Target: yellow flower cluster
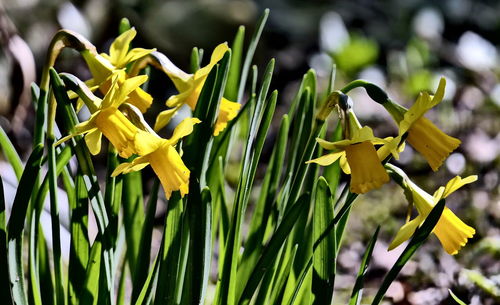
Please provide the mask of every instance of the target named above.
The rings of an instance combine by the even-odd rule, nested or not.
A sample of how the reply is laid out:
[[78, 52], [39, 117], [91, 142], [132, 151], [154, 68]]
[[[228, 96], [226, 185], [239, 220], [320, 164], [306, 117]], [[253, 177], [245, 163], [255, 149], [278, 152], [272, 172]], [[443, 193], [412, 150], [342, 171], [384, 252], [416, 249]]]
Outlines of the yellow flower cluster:
[[[141, 126], [137, 126], [122, 110], [126, 103], [126, 107], [137, 109], [136, 113], [144, 113], [152, 105], [153, 97], [140, 87], [149, 78], [144, 75], [138, 75], [140, 69], [135, 64], [146, 62], [149, 56], [165, 56], [152, 49], [130, 48], [131, 43], [137, 32], [133, 28], [118, 36], [110, 47], [109, 54], [97, 54], [86, 49], [80, 52], [87, 64], [93, 78], [79, 85], [86, 90], [70, 95], [74, 98], [78, 97], [77, 109], [79, 109], [85, 104], [91, 113], [90, 119], [75, 126], [75, 133], [61, 139], [55, 144], [59, 144], [77, 135], [83, 135], [90, 152], [95, 155], [100, 152], [102, 135], [104, 135], [115, 148], [120, 156], [124, 158], [136, 157], [130, 162], [120, 164], [111, 176], [140, 170], [149, 164], [161, 181], [166, 197], [170, 198], [172, 191], [179, 191], [182, 197], [189, 192], [189, 182], [190, 172], [175, 147], [179, 140], [192, 133], [194, 126], [201, 121], [196, 118], [185, 118], [175, 129], [170, 139], [164, 139], [159, 136], [142, 120]], [[191, 74], [185, 73], [170, 62], [160, 67], [170, 78], [180, 93], [169, 98], [166, 104], [171, 108], [159, 115], [155, 126], [156, 131], [166, 126], [171, 118], [182, 105], [186, 104], [194, 110], [205, 81], [211, 70], [229, 49], [225, 43], [216, 48], [208, 65]], [[214, 127], [214, 135], [218, 135], [224, 129], [228, 122], [235, 117], [240, 107], [238, 103], [222, 99], [218, 119]], [[98, 89], [105, 96], [101, 99], [91, 92]], [[168, 119], [164, 114], [168, 112]]]
[[[345, 121], [344, 139], [336, 142], [330, 142], [317, 138], [318, 145], [332, 152], [307, 162], [327, 166], [338, 160], [344, 173], [351, 175], [350, 186], [350, 191], [357, 194], [363, 194], [380, 187], [390, 181], [389, 176], [383, 164], [391, 154], [398, 159], [406, 141], [425, 158], [433, 171], [437, 171], [449, 154], [459, 146], [460, 140], [447, 135], [443, 132], [424, 116], [427, 111], [441, 102], [444, 96], [446, 80], [442, 77], [435, 95], [432, 96], [425, 92], [421, 93], [412, 107], [408, 109], [393, 103], [391, 107], [386, 107], [398, 125], [399, 131], [397, 136], [383, 139], [375, 137], [371, 128], [360, 124], [351, 108], [344, 109]], [[446, 186], [441, 188], [432, 196], [422, 190], [410, 180], [400, 169], [394, 171], [395, 166], [387, 165], [406, 182], [401, 184], [411, 195], [410, 201], [415, 205], [419, 215], [402, 227], [388, 249], [393, 249], [409, 238], [423, 222], [437, 202], [465, 184], [475, 181], [477, 177], [471, 176], [464, 179], [457, 177], [451, 180]], [[474, 234], [475, 230], [464, 223], [446, 207], [434, 230], [448, 254], [456, 254]]]

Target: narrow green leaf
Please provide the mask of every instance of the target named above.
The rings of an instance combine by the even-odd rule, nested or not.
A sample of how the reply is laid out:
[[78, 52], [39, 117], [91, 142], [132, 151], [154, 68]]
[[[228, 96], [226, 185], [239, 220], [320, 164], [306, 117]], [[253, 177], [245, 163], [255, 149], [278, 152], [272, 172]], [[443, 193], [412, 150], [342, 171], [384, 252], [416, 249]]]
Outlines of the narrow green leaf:
[[244, 63], [241, 74], [240, 83], [238, 93], [237, 101], [242, 101], [243, 96], [245, 89], [247, 79], [252, 60], [263, 30], [269, 14], [269, 9], [265, 9], [264, 13], [260, 18], [256, 25], [256, 27], [251, 39], [246, 55]]
[[88, 263], [86, 268], [85, 279], [83, 287], [84, 287], [79, 300], [79, 305], [97, 305], [100, 287], [99, 282], [100, 284], [101, 258], [103, 252], [101, 239], [103, 235], [98, 235], [92, 246]]
[[372, 303], [372, 305], [380, 304], [391, 283], [393, 282], [403, 267], [410, 259], [417, 250], [426, 240], [438, 222], [445, 207], [445, 199], [441, 199], [433, 208], [422, 225], [415, 232], [412, 238], [389, 272], [386, 275]]
[[132, 297], [132, 303], [136, 301], [147, 279], [149, 272], [152, 238], [156, 211], [158, 199], [158, 195], [160, 183], [159, 179], [155, 179], [150, 194], [147, 206], [147, 210], [141, 234], [139, 249], [141, 249], [138, 253], [136, 265], [136, 269], [134, 273]]
[[277, 93], [275, 90], [265, 104], [265, 98], [268, 92], [274, 67], [274, 59], [268, 65], [265, 73], [262, 87], [257, 100], [255, 110], [252, 116], [244, 154], [240, 177], [236, 194], [235, 199], [232, 221], [224, 255], [224, 261], [223, 272], [221, 277], [219, 295], [215, 296], [218, 304], [233, 304], [236, 300], [236, 282], [235, 278], [236, 274], [236, 267], [239, 255], [240, 237], [240, 231], [243, 217], [250, 194], [249, 190], [252, 186], [257, 165], [271, 120], [275, 109], [277, 97]]
[[[257, 201], [250, 225], [248, 236], [238, 269], [238, 279], [245, 281], [249, 278], [251, 272], [261, 252], [263, 246], [266, 229], [266, 225], [269, 220], [275, 200], [283, 166], [286, 150], [286, 146], [289, 129], [289, 125], [288, 116], [284, 114], [279, 131], [267, 170], [261, 187], [259, 199]], [[244, 287], [239, 285], [238, 291], [239, 296]]]
[[237, 32], [231, 47], [232, 53], [229, 73], [225, 90], [224, 96], [229, 100], [241, 103], [238, 99], [238, 84], [240, 79], [241, 63], [245, 30], [245, 26], [240, 26]]
[[360, 266], [357, 276], [355, 284], [352, 291], [350, 300], [349, 305], [359, 305], [361, 301], [363, 292], [364, 280], [367, 269], [369, 265], [374, 248], [378, 235], [380, 229], [379, 225], [371, 238], [365, 250]]
[[254, 268], [250, 278], [244, 286], [244, 289], [239, 299], [238, 304], [248, 304], [262, 279], [265, 272], [274, 262], [278, 252], [283, 245], [285, 241], [300, 215], [308, 212], [310, 199], [308, 195], [303, 195], [298, 200], [284, 217], [271, 239], [262, 252], [262, 254]]
[[8, 241], [8, 264], [12, 297], [15, 303], [21, 305], [27, 304], [27, 297], [24, 279], [23, 254], [23, 233], [27, 210], [35, 180], [36, 180], [40, 169], [43, 150], [43, 144], [35, 146], [27, 162], [20, 180], [16, 193], [7, 227]]
[[3, 129], [3, 128], [0, 127], [0, 145], [6, 158], [11, 165], [13, 169], [18, 180], [18, 182], [22, 174], [23, 168], [22, 162], [14, 147], [12, 143]]
[[[7, 233], [5, 211], [5, 199], [4, 195], [3, 182], [0, 175], [0, 265], [4, 266], [8, 266], [7, 249]], [[13, 304], [13, 302], [10, 291], [10, 281], [8, 272], [2, 271], [4, 272], [0, 272], [0, 298], [7, 305]]]
[[154, 305], [163, 304], [175, 304], [176, 300], [175, 291], [180, 281], [178, 277], [179, 262], [181, 243], [182, 226], [183, 206], [183, 202], [180, 196], [179, 192], [174, 192], [169, 200], [167, 210], [163, 235], [163, 239], [160, 253], [162, 254], [158, 261], [159, 269]]
[[122, 176], [123, 182], [122, 208], [123, 212], [123, 223], [125, 228], [127, 249], [127, 259], [131, 272], [132, 278], [135, 278], [135, 273], [138, 254], [140, 250], [141, 230], [137, 228], [142, 228], [145, 217], [144, 214], [144, 210], [142, 186], [142, 176], [140, 172], [132, 172]]
[[127, 268], [127, 264], [122, 264], [120, 272], [120, 279], [118, 284], [118, 288], [116, 305], [125, 305], [125, 298], [126, 284], [126, 280], [128, 276]]
[[37, 245], [39, 253], [38, 266], [37, 266], [40, 279], [40, 283], [41, 299], [44, 304], [54, 304], [55, 300], [52, 267], [50, 261], [49, 249], [42, 233], [38, 237]]
[[199, 188], [190, 183], [190, 198], [195, 197], [193, 203], [198, 202], [198, 205], [188, 205], [188, 211], [190, 208], [196, 211], [188, 212], [191, 218], [190, 245], [190, 260], [193, 264], [189, 264], [188, 269], [192, 280], [190, 285], [191, 291], [189, 294], [189, 304], [203, 304], [209, 279], [211, 256], [211, 230], [212, 224], [211, 197], [210, 190], [206, 186], [199, 194]]
[[69, 201], [71, 212], [70, 228], [71, 236], [71, 241], [68, 271], [68, 275], [69, 279], [68, 284], [68, 289], [69, 305], [77, 305], [83, 291], [84, 283], [84, 279], [81, 275], [85, 273], [89, 258], [90, 246], [88, 235], [88, 210], [89, 206], [88, 202], [87, 193], [84, 180], [80, 170], [78, 170], [75, 179], [75, 188], [76, 196], [75, 201]]
[[[332, 300], [336, 268], [336, 251], [335, 228], [319, 245], [313, 255], [313, 277], [312, 292], [314, 296], [313, 304], [330, 304]], [[320, 177], [316, 185], [314, 211], [313, 214], [313, 233], [314, 239], [318, 238], [334, 217], [333, 210], [333, 201], [331, 196], [330, 187], [324, 178]]]
[[316, 94], [316, 75], [314, 70], [310, 69], [303, 77], [301, 83], [297, 92], [293, 100], [292, 101], [288, 114], [291, 118], [294, 118], [295, 114], [296, 111], [299, 106], [301, 98], [303, 94], [306, 89], [310, 90], [310, 94], [313, 96], [317, 95]]
[[139, 294], [137, 299], [134, 304], [137, 305], [147, 304], [151, 304], [150, 298], [152, 297], [153, 285], [154, 279], [158, 278], [159, 262], [160, 260], [158, 259], [162, 257], [162, 252], [160, 251], [153, 264], [153, 267], [148, 274], [147, 278]]
[[288, 258], [288, 260], [285, 264], [283, 268], [278, 269], [280, 272], [276, 278], [271, 290], [271, 295], [267, 304], [278, 304], [282, 303], [281, 300], [284, 294], [285, 285], [288, 277], [290, 273], [295, 260], [296, 254], [297, 254], [298, 244], [295, 244], [291, 254]]

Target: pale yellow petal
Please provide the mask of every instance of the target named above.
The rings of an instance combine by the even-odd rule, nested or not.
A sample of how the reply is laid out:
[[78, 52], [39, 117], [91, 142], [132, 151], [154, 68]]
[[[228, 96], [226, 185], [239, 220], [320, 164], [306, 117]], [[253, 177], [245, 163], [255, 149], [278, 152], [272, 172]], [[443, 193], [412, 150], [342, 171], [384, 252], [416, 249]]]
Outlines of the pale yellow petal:
[[192, 133], [193, 131], [193, 126], [201, 122], [198, 118], [186, 118], [181, 123], [180, 122], [174, 130], [172, 137], [168, 140], [170, 145], [174, 145], [182, 138]]
[[87, 133], [85, 136], [85, 141], [89, 150], [91, 154], [96, 155], [100, 153], [101, 147], [102, 132], [99, 129], [95, 128]]
[[446, 185], [443, 193], [442, 198], [446, 198], [447, 197], [452, 193], [463, 186], [474, 182], [478, 179], [478, 175], [472, 175], [462, 179], [459, 175], [450, 180]]
[[111, 45], [109, 50], [110, 60], [113, 65], [118, 66], [118, 64], [124, 64], [123, 60], [126, 56], [129, 50], [130, 44], [136, 35], [136, 31], [133, 27], [120, 35], [115, 39]]
[[111, 177], [114, 177], [120, 174], [126, 174], [131, 172], [138, 171], [149, 165], [147, 158], [143, 157], [137, 157], [139, 158], [135, 158], [132, 162], [126, 163], [122, 163], [117, 166], [111, 175]]
[[411, 238], [411, 237], [414, 233], [418, 227], [425, 219], [425, 218], [419, 215], [417, 217], [409, 222], [402, 226], [390, 244], [388, 248], [389, 251], [392, 250], [397, 247], [405, 241]]
[[157, 115], [156, 120], [154, 127], [154, 131], [158, 131], [162, 129], [169, 123], [172, 118], [177, 112], [179, 110], [180, 106], [174, 108], [165, 110], [161, 112]]
[[326, 166], [331, 164], [333, 163], [341, 157], [341, 156], [346, 153], [343, 151], [338, 152], [330, 153], [315, 159], [307, 161], [306, 163], [316, 163], [322, 166]]
[[155, 49], [154, 49], [132, 48], [126, 55], [122, 60], [119, 67], [124, 67], [128, 64], [149, 54], [155, 51], [157, 49]]
[[339, 163], [342, 170], [345, 174], [350, 175], [351, 173], [351, 169], [347, 160], [345, 152], [340, 158], [340, 159]]
[[216, 136], [227, 127], [228, 122], [235, 118], [238, 113], [239, 109], [241, 108], [241, 104], [234, 102], [228, 100], [223, 97], [220, 103], [220, 107], [218, 117], [214, 129], [214, 136]]

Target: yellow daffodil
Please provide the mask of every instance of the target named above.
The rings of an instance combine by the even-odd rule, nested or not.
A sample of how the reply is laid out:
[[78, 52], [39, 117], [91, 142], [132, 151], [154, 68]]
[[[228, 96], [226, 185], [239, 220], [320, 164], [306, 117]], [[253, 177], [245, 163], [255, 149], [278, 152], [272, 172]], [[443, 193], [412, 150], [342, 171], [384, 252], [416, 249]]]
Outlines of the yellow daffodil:
[[393, 117], [399, 124], [399, 138], [408, 131], [407, 141], [413, 147], [426, 159], [433, 171], [437, 171], [449, 154], [459, 146], [461, 142], [457, 139], [447, 135], [443, 132], [430, 121], [423, 116], [427, 111], [441, 102], [444, 96], [444, 92], [446, 83], [445, 79], [441, 78], [436, 94], [432, 96], [425, 92], [421, 92], [414, 105], [407, 110], [405, 108], [391, 102], [384, 105], [389, 111]]
[[[405, 181], [404, 185], [411, 195], [410, 199], [415, 206], [419, 214], [418, 216], [401, 227], [397, 234], [389, 246], [389, 250], [392, 250], [411, 237], [415, 231], [425, 220], [435, 205], [440, 201], [464, 185], [478, 180], [476, 175], [470, 176], [463, 179], [457, 176], [449, 181], [444, 188], [442, 185], [432, 196], [421, 189], [406, 177], [406, 175], [402, 174]], [[475, 233], [475, 229], [467, 225], [450, 210], [449, 208], [445, 207], [441, 216], [433, 231], [440, 241], [443, 247], [448, 254], [455, 255], [467, 242], [468, 238], [471, 238]], [[399, 168], [398, 171], [402, 172]]]
[[111, 87], [102, 101], [97, 97], [93, 96], [91, 92], [87, 92], [90, 96], [84, 97], [88, 100], [87, 105], [92, 114], [88, 121], [83, 122], [75, 126], [75, 133], [59, 140], [56, 144], [63, 142], [74, 136], [81, 134], [85, 134], [85, 140], [90, 152], [95, 155], [99, 153], [101, 148], [101, 140], [103, 133], [117, 150], [120, 156], [127, 158], [136, 152], [134, 142], [139, 129], [126, 118], [118, 109], [121, 104], [128, 100], [128, 95], [147, 80], [147, 76], [139, 76], [127, 79], [121, 84], [119, 84], [119, 71], [113, 78]]
[[319, 138], [317, 140], [318, 144], [325, 149], [333, 150], [333, 152], [307, 162], [308, 163], [316, 163], [325, 166], [329, 165], [339, 159], [342, 170], [347, 174], [351, 174], [351, 180], [350, 189], [352, 193], [362, 194], [374, 189], [378, 188], [389, 181], [389, 177], [381, 162], [385, 157], [379, 155], [374, 146], [377, 144], [388, 144], [390, 139], [382, 139], [374, 137], [372, 129], [367, 126], [362, 127], [353, 113], [350, 109], [347, 113], [349, 120], [349, 134], [348, 139], [335, 142], [329, 142]]
[[[97, 55], [87, 51], [82, 51], [81, 53], [88, 66], [93, 78], [85, 83], [90, 87], [94, 89], [99, 88], [103, 95], [107, 93], [111, 85], [111, 78], [117, 70], [125, 69], [127, 65], [145, 56], [156, 50], [137, 48], [129, 49], [131, 42], [136, 35], [136, 30], [133, 28], [118, 36], [110, 46], [109, 55], [104, 53]], [[138, 108], [144, 113], [150, 106], [152, 102], [152, 97], [139, 87], [130, 93], [128, 102]], [[123, 83], [128, 76], [124, 72], [118, 82]]]
[[[222, 59], [224, 55], [229, 49], [226, 42], [217, 46], [213, 52], [210, 61], [208, 65], [200, 69], [193, 74], [188, 74], [184, 72], [167, 60], [168, 65], [164, 65], [163, 70], [173, 82], [179, 94], [172, 96], [167, 100], [166, 105], [172, 108], [159, 114], [156, 120], [155, 126], [155, 130], [161, 129], [167, 125], [174, 112], [182, 105], [186, 104], [194, 111], [200, 94], [207, 77], [213, 67]], [[226, 126], [228, 122], [236, 116], [241, 106], [241, 104], [230, 101], [222, 97], [220, 105], [219, 115], [214, 128], [214, 136], [218, 135]]]
[[170, 139], [164, 139], [154, 134], [140, 130], [135, 141], [135, 151], [139, 156], [129, 163], [123, 163], [118, 166], [112, 174], [113, 177], [121, 173], [127, 173], [139, 170], [150, 164], [162, 184], [167, 199], [170, 198], [172, 191], [179, 190], [182, 197], [189, 192], [189, 180], [190, 172], [183, 162], [178, 152], [176, 151], [175, 146], [180, 139], [192, 133], [194, 125], [201, 122], [196, 118], [187, 118], [180, 123], [175, 129]]

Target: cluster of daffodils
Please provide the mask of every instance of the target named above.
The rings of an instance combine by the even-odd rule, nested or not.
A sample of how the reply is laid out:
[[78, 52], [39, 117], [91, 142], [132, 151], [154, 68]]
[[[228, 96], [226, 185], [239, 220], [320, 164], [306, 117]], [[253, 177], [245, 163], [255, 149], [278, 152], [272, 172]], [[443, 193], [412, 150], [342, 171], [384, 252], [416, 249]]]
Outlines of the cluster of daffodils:
[[[327, 166], [338, 160], [344, 173], [350, 175], [350, 192], [358, 194], [363, 194], [375, 189], [379, 188], [390, 180], [390, 175], [404, 190], [410, 204], [415, 206], [418, 212], [418, 216], [404, 225], [390, 244], [389, 249], [393, 249], [412, 236], [415, 231], [423, 222], [437, 203], [462, 186], [477, 180], [477, 176], [470, 176], [463, 179], [458, 176], [449, 181], [447, 185], [438, 189], [433, 196], [425, 192], [409, 179], [402, 170], [388, 163], [391, 157], [398, 159], [400, 152], [405, 148], [405, 141], [424, 157], [433, 171], [437, 171], [444, 161], [460, 144], [459, 140], [445, 134], [429, 120], [423, 116], [427, 111], [441, 102], [444, 95], [446, 81], [443, 77], [440, 81], [436, 94], [432, 96], [425, 92], [421, 92], [413, 106], [407, 109], [391, 100], [379, 89], [373, 94], [374, 85], [361, 82], [360, 86], [366, 85], [365, 89], [374, 100], [384, 106], [400, 128], [397, 137], [389, 137], [384, 139], [375, 137], [373, 131], [370, 127], [361, 125], [355, 115], [349, 103], [338, 103], [339, 109], [344, 122], [344, 139], [336, 142], [331, 142], [318, 138], [317, 141], [320, 146], [332, 152], [307, 162]], [[456, 254], [474, 234], [476, 230], [462, 222], [450, 209], [446, 207], [433, 232], [436, 234], [447, 253]], [[344, 94], [338, 92], [337, 97]]]
[[[190, 172], [184, 163], [176, 147], [179, 140], [192, 133], [194, 126], [201, 121], [196, 118], [186, 118], [175, 127], [172, 137], [168, 139], [161, 138], [156, 132], [165, 127], [181, 107], [185, 104], [194, 110], [206, 79], [211, 70], [228, 50], [227, 44], [221, 44], [214, 50], [209, 64], [192, 74], [186, 73], [173, 64], [167, 57], [153, 49], [129, 48], [137, 32], [132, 28], [118, 36], [110, 46], [109, 54], [98, 54], [90, 43], [77, 34], [67, 31], [61, 42], [77, 39], [84, 47], [78, 50], [82, 55], [92, 75], [91, 79], [83, 82], [70, 75], [63, 75], [66, 85], [73, 90], [70, 97], [77, 98], [77, 110], [86, 105], [91, 114], [88, 120], [75, 126], [75, 132], [59, 140], [57, 145], [77, 135], [83, 135], [90, 152], [95, 155], [101, 151], [101, 141], [103, 134], [113, 146], [121, 157], [126, 158], [135, 157], [129, 162], [120, 164], [113, 172], [113, 176], [140, 170], [149, 164], [161, 181], [166, 197], [170, 198], [172, 191], [179, 191], [182, 197], [189, 192], [189, 182]], [[140, 87], [149, 77], [138, 73], [147, 65], [153, 66], [164, 72], [172, 81], [179, 93], [169, 98], [166, 102], [167, 109], [158, 116], [153, 130], [145, 121], [142, 114], [146, 112], [153, 102], [152, 96]], [[236, 115], [240, 107], [239, 103], [221, 99], [218, 120], [212, 129], [216, 137]], [[96, 96], [94, 91], [99, 91], [103, 98]]]

